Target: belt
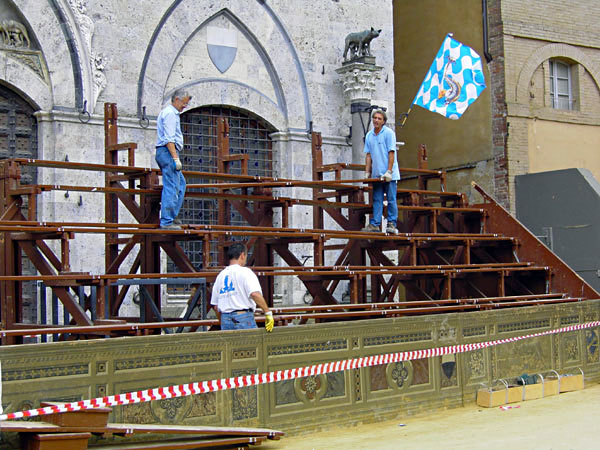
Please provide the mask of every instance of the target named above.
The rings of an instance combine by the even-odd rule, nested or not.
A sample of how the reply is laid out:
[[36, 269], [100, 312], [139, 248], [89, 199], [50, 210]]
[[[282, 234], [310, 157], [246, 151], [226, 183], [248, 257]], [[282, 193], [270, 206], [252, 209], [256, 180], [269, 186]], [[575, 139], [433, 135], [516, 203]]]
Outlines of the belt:
[[250, 309], [243, 309], [241, 310], [236, 310], [228, 312], [223, 313], [225, 314], [239, 314], [249, 312], [252, 310]]

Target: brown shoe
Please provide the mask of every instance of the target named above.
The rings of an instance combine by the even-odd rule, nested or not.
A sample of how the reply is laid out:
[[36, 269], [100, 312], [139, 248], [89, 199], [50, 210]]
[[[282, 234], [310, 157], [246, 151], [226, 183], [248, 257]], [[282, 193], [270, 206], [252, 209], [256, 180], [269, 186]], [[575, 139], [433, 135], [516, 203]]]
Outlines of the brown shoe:
[[173, 223], [173, 224], [168, 225], [164, 226], [160, 226], [160, 229], [167, 230], [180, 230], [182, 229], [181, 226], [177, 225]]
[[377, 226], [373, 225], [370, 223], [360, 231], [365, 232], [380, 232], [380, 228]]

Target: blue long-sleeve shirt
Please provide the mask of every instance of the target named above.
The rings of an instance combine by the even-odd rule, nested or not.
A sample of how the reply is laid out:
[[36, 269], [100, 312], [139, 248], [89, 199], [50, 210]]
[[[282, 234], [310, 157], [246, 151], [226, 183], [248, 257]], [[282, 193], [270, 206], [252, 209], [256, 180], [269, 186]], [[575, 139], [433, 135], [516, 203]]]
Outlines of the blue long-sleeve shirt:
[[172, 104], [168, 104], [160, 113], [157, 119], [157, 136], [156, 147], [165, 146], [170, 142], [174, 143], [179, 152], [183, 147], [183, 137], [180, 124], [180, 113]]

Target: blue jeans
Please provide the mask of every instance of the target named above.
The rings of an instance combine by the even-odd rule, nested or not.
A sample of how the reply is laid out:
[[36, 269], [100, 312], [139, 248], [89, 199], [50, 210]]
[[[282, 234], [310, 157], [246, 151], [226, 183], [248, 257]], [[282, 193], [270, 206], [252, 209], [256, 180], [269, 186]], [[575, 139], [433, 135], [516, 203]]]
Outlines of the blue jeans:
[[178, 214], [183, 204], [186, 187], [186, 181], [181, 171], [175, 171], [174, 162], [167, 146], [156, 147], [156, 154], [155, 159], [161, 170], [162, 174], [163, 186], [161, 198], [160, 227], [171, 225]]
[[243, 312], [237, 311], [238, 312], [226, 313], [221, 313], [221, 319], [220, 317], [221, 325], [221, 330], [227, 330], [248, 329], [257, 328], [257, 326], [254, 317], [254, 312], [252, 311]]
[[384, 192], [387, 197], [388, 204], [387, 207], [387, 217], [388, 223], [391, 223], [396, 226], [398, 214], [398, 209], [396, 200], [397, 186], [397, 181], [393, 181], [389, 182], [377, 182], [373, 183], [373, 214], [369, 224], [379, 227], [380, 226], [383, 212], [383, 208]]

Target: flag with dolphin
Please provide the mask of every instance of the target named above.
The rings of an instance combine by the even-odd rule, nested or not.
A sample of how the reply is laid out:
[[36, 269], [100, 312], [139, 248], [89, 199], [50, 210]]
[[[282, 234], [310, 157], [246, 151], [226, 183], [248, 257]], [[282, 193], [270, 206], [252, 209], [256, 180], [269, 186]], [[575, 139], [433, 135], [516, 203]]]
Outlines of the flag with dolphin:
[[479, 96], [486, 86], [480, 56], [471, 48], [459, 42], [452, 38], [452, 33], [448, 33], [444, 40], [412, 103], [451, 119], [459, 119], [466, 110]]

